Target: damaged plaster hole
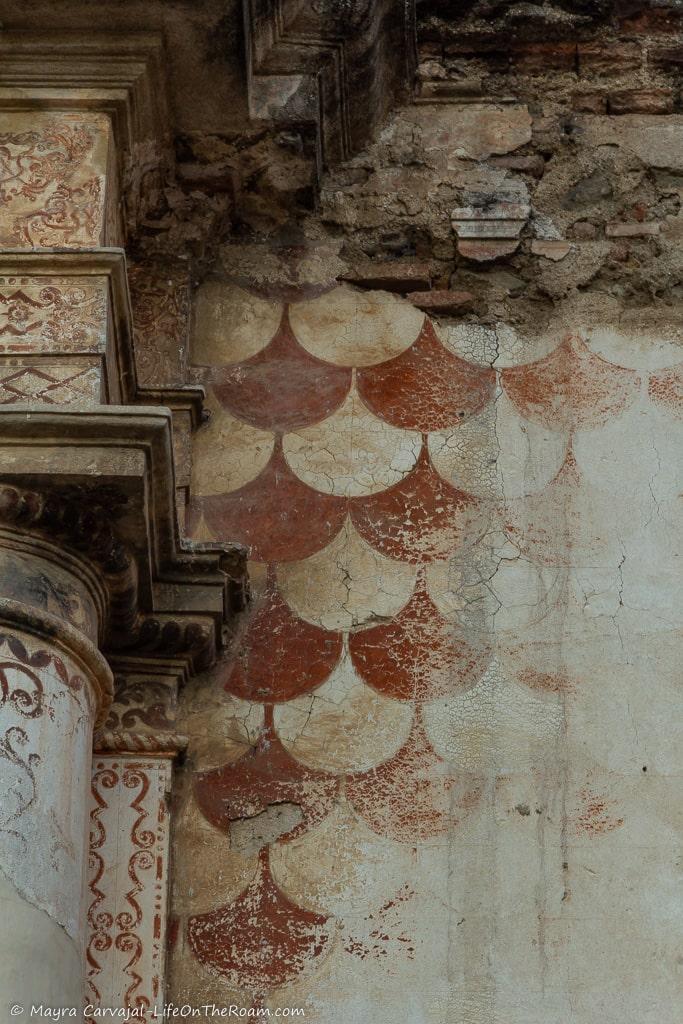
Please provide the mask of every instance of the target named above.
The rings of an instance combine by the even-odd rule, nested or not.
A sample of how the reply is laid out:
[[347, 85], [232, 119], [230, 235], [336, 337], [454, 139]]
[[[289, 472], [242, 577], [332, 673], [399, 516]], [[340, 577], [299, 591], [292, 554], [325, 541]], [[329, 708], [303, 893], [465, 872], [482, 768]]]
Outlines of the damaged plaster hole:
[[297, 827], [303, 820], [303, 812], [298, 804], [286, 801], [271, 803], [262, 811], [253, 815], [240, 817], [231, 820], [229, 829], [230, 847], [242, 856], [256, 853], [265, 846], [274, 842]]

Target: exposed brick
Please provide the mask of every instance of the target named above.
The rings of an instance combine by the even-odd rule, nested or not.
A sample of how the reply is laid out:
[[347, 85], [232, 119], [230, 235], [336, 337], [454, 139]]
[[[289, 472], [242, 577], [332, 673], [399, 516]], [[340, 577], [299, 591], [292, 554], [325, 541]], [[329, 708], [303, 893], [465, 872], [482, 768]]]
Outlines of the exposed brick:
[[649, 62], [656, 66], [672, 66], [677, 67], [683, 64], [683, 44], [673, 46], [659, 47], [653, 48], [649, 54]]
[[619, 24], [620, 32], [631, 35], [648, 35], [658, 33], [676, 32], [681, 30], [681, 24], [683, 16], [681, 11], [664, 8], [642, 10], [630, 16], [624, 17]]
[[510, 51], [510, 60], [517, 70], [530, 73], [538, 72], [542, 73], [561, 70], [572, 71], [576, 69], [576, 44], [571, 42], [535, 42], [516, 47]]
[[581, 72], [585, 71], [600, 74], [612, 74], [640, 67], [642, 60], [642, 53], [640, 45], [635, 42], [628, 42], [606, 43], [592, 42], [578, 45], [578, 65]]
[[527, 174], [537, 178], [541, 178], [545, 170], [545, 162], [542, 156], [538, 155], [522, 156], [506, 155], [508, 156], [497, 156], [491, 157], [489, 162], [494, 166]]
[[474, 298], [472, 292], [447, 289], [436, 289], [429, 291], [417, 291], [408, 293], [406, 297], [414, 305], [428, 313], [454, 314], [471, 308]]
[[607, 237], [645, 237], [659, 234], [661, 225], [657, 222], [646, 222], [642, 223], [634, 222], [628, 223], [624, 222], [622, 223], [614, 223], [606, 225], [605, 233]]
[[555, 262], [559, 261], [565, 258], [572, 249], [571, 243], [560, 240], [552, 240], [534, 239], [531, 244], [531, 250], [533, 255], [540, 256]]
[[489, 262], [512, 254], [516, 251], [520, 244], [518, 240], [492, 240], [458, 239], [458, 253], [468, 259], [478, 262]]
[[342, 279], [363, 288], [384, 290], [401, 293], [416, 291], [429, 290], [431, 283], [431, 275], [429, 265], [425, 263], [392, 261], [390, 262], [371, 262], [355, 264], [346, 274], [341, 275]]
[[575, 93], [572, 97], [572, 105], [574, 110], [578, 112], [596, 114], [605, 114], [607, 111], [607, 94], [599, 92], [586, 92], [584, 93]]
[[481, 79], [472, 79], [464, 81], [454, 79], [450, 80], [433, 79], [431, 80], [422, 80], [420, 88], [420, 95], [425, 98], [451, 98], [456, 99], [461, 97], [470, 98], [480, 97], [482, 93], [482, 86]]
[[473, 46], [471, 42], [449, 43], [444, 48], [444, 53], [447, 58], [470, 61], [475, 60], [486, 65], [491, 72], [503, 72], [509, 69], [510, 61], [510, 55], [507, 48], [498, 47], [493, 44], [485, 44], [478, 47]]
[[633, 89], [610, 93], [608, 100], [608, 113], [614, 115], [619, 115], [633, 113], [660, 114], [667, 114], [673, 112], [674, 104], [672, 91], [667, 89], [657, 89], [643, 90]]

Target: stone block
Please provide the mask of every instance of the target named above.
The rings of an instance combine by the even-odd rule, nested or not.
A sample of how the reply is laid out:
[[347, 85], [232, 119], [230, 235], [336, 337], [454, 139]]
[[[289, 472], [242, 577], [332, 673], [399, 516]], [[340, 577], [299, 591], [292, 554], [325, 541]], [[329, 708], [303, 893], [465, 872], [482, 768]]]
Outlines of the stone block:
[[529, 175], [536, 178], [541, 178], [545, 170], [545, 162], [542, 156], [538, 155], [522, 156], [506, 155], [504, 156], [494, 156], [490, 158], [490, 162], [493, 166]]
[[481, 103], [474, 103], [456, 110], [449, 110], [448, 117], [436, 122], [433, 131], [424, 126], [426, 148], [442, 149], [446, 145], [455, 157], [473, 160], [484, 160], [495, 154], [502, 155], [512, 152], [531, 141], [531, 118], [526, 105], [515, 105], [505, 106]]
[[617, 118], [584, 116], [580, 120], [584, 143], [591, 148], [604, 145], [616, 145], [635, 155], [647, 166], [675, 171], [683, 171], [683, 115], [671, 114], [665, 119], [644, 114], [627, 114]]
[[573, 226], [573, 235], [577, 240], [588, 241], [595, 240], [598, 235], [598, 229], [596, 225], [589, 221], [578, 221]]
[[518, 237], [530, 214], [530, 205], [523, 203], [503, 200], [456, 208], [451, 213], [453, 227], [460, 240], [472, 238], [487, 239], [509, 239]]

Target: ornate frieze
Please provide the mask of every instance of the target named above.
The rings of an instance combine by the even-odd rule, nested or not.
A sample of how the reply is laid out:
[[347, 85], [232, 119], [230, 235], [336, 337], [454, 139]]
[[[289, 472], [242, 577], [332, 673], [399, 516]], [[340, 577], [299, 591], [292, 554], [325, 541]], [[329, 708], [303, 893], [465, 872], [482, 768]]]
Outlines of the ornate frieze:
[[132, 400], [135, 394], [135, 376], [130, 343], [130, 313], [123, 252], [114, 248], [84, 252], [42, 254], [10, 250], [0, 253], [0, 404], [37, 403], [49, 405], [118, 403]]
[[103, 352], [105, 339], [103, 328], [107, 304], [106, 282], [101, 279], [76, 279], [72, 276], [56, 276], [34, 277], [2, 274], [0, 278], [0, 351], [4, 353], [80, 353], [84, 351]]
[[112, 222], [106, 211], [107, 197], [115, 195], [107, 173], [110, 167], [110, 150], [113, 144], [111, 126], [108, 116], [98, 113], [5, 111], [0, 124], [0, 244], [4, 247], [53, 248], [98, 246], [117, 240], [106, 238], [106, 228]]

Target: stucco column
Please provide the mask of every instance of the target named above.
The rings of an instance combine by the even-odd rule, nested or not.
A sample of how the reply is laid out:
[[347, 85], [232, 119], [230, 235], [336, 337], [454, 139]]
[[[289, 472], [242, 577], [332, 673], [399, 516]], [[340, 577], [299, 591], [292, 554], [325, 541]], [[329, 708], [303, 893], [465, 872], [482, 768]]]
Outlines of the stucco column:
[[23, 1005], [28, 1016], [32, 1004], [66, 1007], [83, 1005], [84, 898], [87, 861], [87, 821], [93, 727], [108, 707], [112, 685], [111, 672], [96, 643], [104, 607], [104, 593], [93, 565], [40, 538], [1, 527], [0, 542], [0, 1018], [7, 1021], [12, 1004]]

